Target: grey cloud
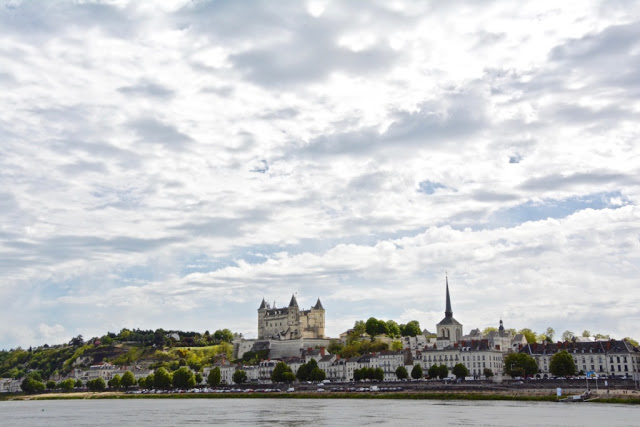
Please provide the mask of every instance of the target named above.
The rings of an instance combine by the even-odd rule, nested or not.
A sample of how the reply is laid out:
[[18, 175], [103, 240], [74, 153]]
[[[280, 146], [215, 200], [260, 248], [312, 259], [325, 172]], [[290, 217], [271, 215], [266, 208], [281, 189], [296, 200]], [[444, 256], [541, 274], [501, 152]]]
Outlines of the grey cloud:
[[368, 173], [354, 178], [349, 182], [348, 187], [352, 190], [358, 192], [376, 193], [381, 190], [384, 185], [388, 180], [388, 174], [384, 172], [374, 172], [372, 173]]
[[128, 123], [128, 127], [137, 134], [141, 142], [153, 144], [161, 144], [170, 149], [179, 150], [183, 149], [186, 144], [192, 142], [191, 137], [182, 133], [173, 126], [156, 120], [152, 118], [141, 118]]
[[102, 163], [98, 162], [79, 161], [62, 166], [61, 169], [65, 172], [71, 174], [96, 173], [105, 173], [107, 170], [106, 166]]
[[291, 119], [295, 117], [299, 114], [299, 110], [294, 108], [281, 108], [283, 109], [274, 110], [263, 113], [259, 118], [267, 120], [280, 119]]
[[[231, 1], [222, 2], [189, 4], [176, 13], [175, 18], [179, 26], [207, 35], [217, 43], [243, 45], [243, 41], [264, 40], [262, 44], [232, 55], [229, 58], [236, 68], [254, 83], [265, 86], [287, 86], [312, 81], [322, 80], [335, 70], [361, 74], [373, 72], [391, 67], [402, 54], [389, 48], [384, 44], [357, 52], [337, 46], [338, 37], [344, 32], [356, 29], [358, 21], [349, 17], [361, 13], [360, 9], [347, 3], [330, 4], [327, 11], [319, 18], [312, 17], [306, 12], [303, 2], [279, 2], [276, 8], [271, 2], [255, 2], [250, 9], [240, 3]], [[401, 15], [375, 5], [370, 4], [369, 15], [371, 19], [366, 28], [376, 25], [380, 34], [387, 23], [403, 20], [405, 24], [417, 18]]]
[[395, 120], [382, 135], [377, 129], [371, 128], [339, 134], [319, 137], [300, 149], [301, 153], [316, 155], [361, 154], [383, 149], [392, 150], [403, 148], [411, 148], [415, 149], [446, 144], [454, 141], [459, 144], [464, 144], [462, 138], [471, 136], [484, 128], [487, 124], [484, 109], [484, 101], [479, 95], [471, 94], [457, 94], [451, 96], [449, 100], [443, 99], [443, 104], [448, 105], [445, 112], [440, 112], [441, 104], [436, 105], [429, 103], [423, 104], [418, 112], [400, 112], [395, 115]]
[[131, 36], [135, 28], [131, 19], [133, 10], [120, 9], [107, 4], [93, 3], [82, 3], [52, 0], [44, 2], [24, 1], [0, 8], [0, 33], [19, 33], [22, 39], [31, 39], [36, 42], [49, 37], [53, 34], [58, 35], [63, 30], [73, 29], [78, 27], [87, 28], [99, 27], [103, 31], [113, 37], [126, 37]]
[[505, 193], [499, 193], [491, 191], [483, 191], [479, 190], [475, 191], [471, 194], [472, 199], [477, 201], [484, 202], [502, 202], [511, 201], [519, 199], [517, 195]]
[[121, 87], [117, 90], [125, 95], [140, 96], [155, 98], [169, 98], [175, 95], [173, 91], [159, 84], [147, 81], [143, 81], [135, 85]]
[[233, 218], [223, 217], [213, 217], [180, 225], [171, 228], [180, 231], [187, 231], [190, 235], [205, 236], [228, 237], [237, 237], [243, 235], [248, 228], [256, 226], [268, 220], [271, 215], [271, 211], [264, 209], [255, 209], [244, 212]]
[[595, 171], [588, 173], [578, 173], [566, 176], [558, 174], [552, 174], [537, 178], [531, 178], [520, 185], [520, 188], [528, 190], [547, 190], [560, 189], [576, 185], [606, 185], [611, 183], [630, 182], [632, 178], [624, 174], [602, 171]]

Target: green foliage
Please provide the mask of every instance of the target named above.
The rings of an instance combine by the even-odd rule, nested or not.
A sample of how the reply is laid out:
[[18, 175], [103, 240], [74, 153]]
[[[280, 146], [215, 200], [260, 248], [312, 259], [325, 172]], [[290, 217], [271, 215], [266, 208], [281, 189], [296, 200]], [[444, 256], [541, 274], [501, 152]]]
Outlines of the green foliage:
[[369, 368], [367, 367], [363, 368], [354, 370], [354, 381], [369, 380], [376, 380], [380, 381], [384, 380], [384, 372], [382, 368]]
[[399, 326], [396, 322], [392, 320], [388, 320], [387, 323], [386, 321], [387, 325], [388, 335], [391, 337], [397, 337], [401, 336], [401, 331]]
[[527, 341], [527, 343], [532, 344], [537, 342], [537, 337], [535, 333], [531, 329], [527, 328], [524, 328], [519, 331], [520, 334], [523, 334]]
[[[524, 353], [511, 353], [504, 357], [504, 365], [506, 374], [512, 376], [512, 377], [524, 375], [524, 376], [533, 375], [538, 372], [538, 367], [534, 358]], [[519, 369], [523, 371], [523, 373], [519, 373]]]
[[[174, 388], [185, 389], [191, 387], [190, 383], [194, 383], [192, 384], [195, 385], [195, 381], [194, 374], [186, 367], [182, 367], [172, 373], [172, 384]], [[156, 372], [156, 379], [158, 375]]]
[[56, 384], [55, 381], [51, 380], [50, 380], [46, 382], [46, 389], [51, 390], [55, 389], [56, 388]]
[[495, 327], [488, 327], [484, 329], [483, 328], [482, 335], [485, 336], [487, 335], [491, 332], [496, 332], [499, 330]]
[[211, 369], [207, 378], [207, 382], [209, 385], [214, 387], [219, 385], [221, 381], [221, 372], [219, 367], [215, 367]]
[[199, 372], [195, 374], [195, 381], [197, 385], [202, 384], [203, 380], [203, 376], [201, 372], [200, 374]]
[[26, 393], [32, 394], [44, 391], [45, 389], [45, 384], [32, 376], [26, 376], [21, 385], [21, 389]]
[[395, 372], [397, 378], [401, 380], [406, 379], [407, 379], [409, 375], [407, 369], [403, 366], [398, 366]]
[[337, 354], [344, 348], [343, 344], [336, 340], [332, 340], [329, 345], [327, 349], [329, 353], [333, 354]]
[[117, 390], [120, 388], [121, 382], [121, 378], [117, 373], [115, 376], [111, 378], [108, 382], [108, 386], [113, 389]]
[[60, 382], [57, 386], [57, 388], [58, 388], [65, 392], [72, 392], [75, 386], [75, 381], [72, 379], [68, 379]]
[[311, 380], [310, 375], [313, 370], [318, 367], [317, 363], [315, 359], [311, 359], [310, 361], [301, 365], [296, 373], [296, 377], [301, 381], [307, 381]]
[[389, 348], [388, 344], [377, 340], [363, 340], [361, 341], [355, 340], [343, 347], [341, 351], [338, 353], [341, 357], [347, 359], [356, 356], [360, 356], [364, 354], [383, 351]]
[[314, 382], [318, 382], [323, 381], [326, 377], [326, 376], [325, 372], [318, 367], [317, 367], [312, 370], [311, 371], [309, 375], [309, 380]]
[[136, 384], [136, 382], [135, 377], [131, 371], [127, 370], [123, 375], [121, 379], [121, 383], [120, 385], [126, 389]]
[[562, 340], [566, 342], [567, 341], [572, 341], [575, 335], [572, 331], [566, 330], [565, 330], [562, 335]]
[[90, 380], [87, 382], [87, 386], [90, 391], [96, 392], [100, 392], [105, 390], [106, 389], [106, 385], [105, 381], [101, 378], [97, 378], [97, 379]]
[[573, 357], [567, 351], [563, 350], [555, 354], [551, 357], [549, 366], [549, 370], [553, 375], [558, 376], [564, 377], [566, 376], [575, 375], [576, 371], [575, 363]]
[[232, 380], [233, 378], [234, 383], [241, 384], [245, 383], [247, 380], [247, 375], [245, 371], [243, 370], [236, 370], [233, 375]]
[[82, 388], [84, 386], [82, 381], [83, 380], [80, 379], [76, 380], [74, 386], [77, 388]]
[[371, 317], [366, 321], [365, 326], [366, 333], [373, 338], [377, 335], [388, 334], [388, 327], [386, 322], [382, 320], [379, 320], [373, 317]]
[[155, 371], [154, 376], [154, 388], [161, 390], [169, 389], [171, 387], [172, 381], [171, 375], [165, 368], [161, 367]]
[[626, 341], [630, 344], [635, 347], [637, 347], [639, 346], [638, 341], [635, 340], [629, 337], [625, 337], [624, 340], [625, 341]]
[[284, 382], [285, 382], [284, 378], [284, 374], [289, 372], [292, 373], [292, 371], [290, 367], [285, 363], [281, 361], [276, 364], [276, 365], [271, 375], [271, 377], [272, 381], [277, 383]]
[[391, 350], [395, 351], [399, 351], [403, 349], [403, 345], [401, 341], [393, 341], [391, 346]]
[[428, 373], [429, 378], [435, 379], [436, 378], [443, 379], [448, 376], [448, 371], [449, 373], [447, 366], [443, 364], [438, 366], [434, 364], [429, 368]]
[[223, 329], [221, 330], [216, 330], [213, 335], [215, 342], [220, 343], [220, 342], [224, 342], [231, 343], [234, 337], [232, 332], [228, 329]]
[[424, 375], [423, 370], [420, 364], [415, 364], [411, 372], [411, 377], [414, 379], [419, 379], [423, 378]]
[[419, 322], [415, 320], [413, 320], [404, 325], [400, 325], [400, 329], [402, 336], [410, 336], [414, 337], [420, 335], [422, 332], [420, 328]]
[[244, 364], [249, 365], [256, 365], [262, 360], [266, 359], [270, 350], [261, 350], [256, 352], [249, 351], [244, 353], [241, 360]]
[[287, 383], [291, 383], [295, 381], [296, 379], [295, 373], [294, 375], [293, 372], [285, 372], [283, 375], [283, 382]]
[[493, 371], [489, 368], [484, 368], [483, 373], [483, 375], [487, 378], [492, 378], [494, 375]]
[[469, 375], [469, 372], [467, 368], [464, 364], [460, 363], [457, 363], [452, 369], [452, 373], [459, 379], [464, 378]]

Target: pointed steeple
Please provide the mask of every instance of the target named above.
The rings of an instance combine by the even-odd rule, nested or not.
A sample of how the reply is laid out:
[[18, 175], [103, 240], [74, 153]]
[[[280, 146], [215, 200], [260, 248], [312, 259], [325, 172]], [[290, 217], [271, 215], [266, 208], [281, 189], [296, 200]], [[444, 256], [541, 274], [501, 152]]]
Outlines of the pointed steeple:
[[260, 305], [259, 310], [264, 309], [265, 309], [267, 304], [264, 298], [263, 299]]
[[318, 298], [316, 303], [314, 307], [312, 308], [317, 309], [324, 309], [321, 303], [319, 298]]
[[448, 285], [448, 275], [446, 275], [446, 302], [445, 317], [452, 317], [452, 313], [450, 297]]
[[293, 294], [291, 300], [289, 304], [289, 307], [298, 307], [298, 305], [297, 301], [295, 297], [295, 294]]

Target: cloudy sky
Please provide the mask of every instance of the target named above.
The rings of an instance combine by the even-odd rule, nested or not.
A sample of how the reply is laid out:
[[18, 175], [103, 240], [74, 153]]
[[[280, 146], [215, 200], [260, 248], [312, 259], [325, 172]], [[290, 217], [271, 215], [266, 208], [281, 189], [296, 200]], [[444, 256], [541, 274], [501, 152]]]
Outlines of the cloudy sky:
[[253, 338], [257, 333], [257, 309], [263, 297], [281, 307], [296, 291], [300, 305], [308, 308], [320, 297], [326, 309], [327, 332], [331, 337], [369, 316], [405, 322], [414, 319], [430, 331], [443, 316], [445, 271], [449, 277], [454, 315], [468, 329], [495, 326], [502, 317], [506, 327], [582, 331], [640, 338], [640, 296], [640, 2], [625, 1], [368, 1], [176, 1], [154, 2], [30, 1], [8, 0], [0, 5], [0, 348], [59, 343], [79, 334], [89, 337], [124, 328], [211, 330], [227, 327]]

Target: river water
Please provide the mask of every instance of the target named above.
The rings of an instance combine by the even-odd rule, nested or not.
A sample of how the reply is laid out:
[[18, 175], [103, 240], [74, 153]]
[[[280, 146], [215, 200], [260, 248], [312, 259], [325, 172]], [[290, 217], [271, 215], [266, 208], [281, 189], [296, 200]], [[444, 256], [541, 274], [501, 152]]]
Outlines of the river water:
[[640, 406], [587, 403], [566, 404], [551, 402], [441, 401], [425, 400], [408, 401], [400, 400], [313, 399], [309, 400], [295, 399], [132, 399], [128, 400], [70, 400], [48, 401], [14, 401], [0, 402], [0, 426], [74, 426], [78, 425], [97, 426], [149, 425], [160, 426], [191, 425], [336, 426], [340, 425], [359, 426], [407, 425], [520, 426], [640, 426]]

